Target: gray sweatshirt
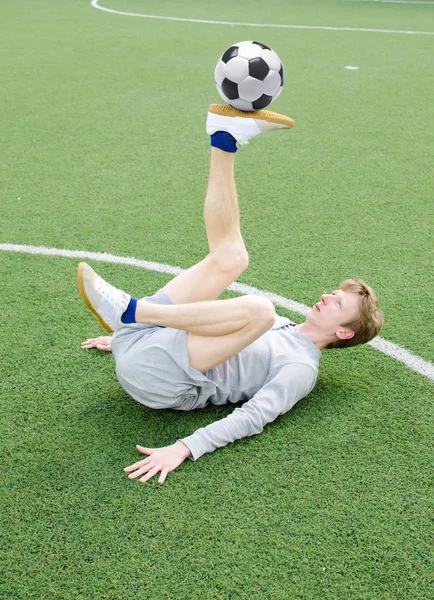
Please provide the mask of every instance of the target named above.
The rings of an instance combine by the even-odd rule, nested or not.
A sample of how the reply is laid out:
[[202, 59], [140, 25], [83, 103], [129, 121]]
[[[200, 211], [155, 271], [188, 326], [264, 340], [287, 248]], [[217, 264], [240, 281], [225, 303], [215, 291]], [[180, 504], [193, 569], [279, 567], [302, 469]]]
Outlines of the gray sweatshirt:
[[220, 404], [245, 402], [226, 417], [194, 432], [193, 434], [181, 440], [191, 451], [193, 460], [216, 449], [241, 438], [261, 433], [265, 425], [273, 421], [279, 416], [289, 411], [297, 401], [309, 394], [316, 382], [321, 352], [313, 342], [294, 331], [288, 319], [277, 316], [273, 328], [238, 354], [221, 365], [206, 372], [204, 376], [215, 384], [215, 394], [208, 397], [206, 402], [197, 398], [193, 408], [199, 408], [207, 403]]

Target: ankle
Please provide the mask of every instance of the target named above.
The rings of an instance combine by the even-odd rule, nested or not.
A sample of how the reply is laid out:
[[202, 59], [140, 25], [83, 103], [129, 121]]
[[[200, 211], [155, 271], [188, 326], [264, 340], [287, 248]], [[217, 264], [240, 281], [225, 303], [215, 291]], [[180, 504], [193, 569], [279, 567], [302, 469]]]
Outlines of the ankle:
[[230, 133], [223, 131], [217, 131], [210, 136], [210, 140], [211, 146], [219, 149], [225, 152], [235, 153], [238, 148], [237, 143], [234, 137]]
[[125, 324], [137, 323], [136, 322], [136, 316], [137, 298], [135, 298], [131, 297], [127, 308], [121, 317], [121, 322]]

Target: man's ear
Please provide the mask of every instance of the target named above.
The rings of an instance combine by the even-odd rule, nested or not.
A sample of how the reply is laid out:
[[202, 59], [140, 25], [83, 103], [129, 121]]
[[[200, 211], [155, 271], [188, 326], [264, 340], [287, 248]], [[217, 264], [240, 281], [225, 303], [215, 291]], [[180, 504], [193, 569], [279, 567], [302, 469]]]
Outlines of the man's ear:
[[336, 332], [336, 336], [338, 339], [345, 340], [353, 338], [355, 334], [355, 332], [349, 329], [342, 329], [337, 331]]

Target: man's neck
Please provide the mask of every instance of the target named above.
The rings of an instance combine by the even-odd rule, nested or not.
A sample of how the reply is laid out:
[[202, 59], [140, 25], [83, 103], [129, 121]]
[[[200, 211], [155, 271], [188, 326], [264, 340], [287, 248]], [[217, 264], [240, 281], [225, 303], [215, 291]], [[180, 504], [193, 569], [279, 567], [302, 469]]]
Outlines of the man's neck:
[[296, 332], [311, 340], [321, 351], [329, 344], [334, 341], [334, 337], [332, 340], [329, 336], [325, 336], [323, 332], [319, 332], [316, 328], [312, 327], [309, 323], [305, 322], [295, 326], [294, 329]]

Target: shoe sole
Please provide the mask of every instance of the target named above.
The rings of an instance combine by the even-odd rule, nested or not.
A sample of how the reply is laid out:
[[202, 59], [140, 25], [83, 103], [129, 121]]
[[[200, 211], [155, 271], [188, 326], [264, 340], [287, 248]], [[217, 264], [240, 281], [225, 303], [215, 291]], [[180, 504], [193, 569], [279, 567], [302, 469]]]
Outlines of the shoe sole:
[[112, 333], [113, 329], [106, 323], [96, 311], [93, 307], [87, 295], [84, 283], [84, 278], [83, 273], [86, 263], [82, 262], [78, 265], [77, 277], [78, 285], [80, 293], [84, 302], [89, 309], [95, 316], [101, 325], [108, 333]]
[[286, 126], [291, 128], [294, 127], [294, 120], [284, 115], [275, 112], [264, 110], [249, 112], [238, 110], [228, 105], [215, 104], [211, 104], [208, 109], [209, 112], [218, 115], [228, 117], [236, 117], [262, 120]]

